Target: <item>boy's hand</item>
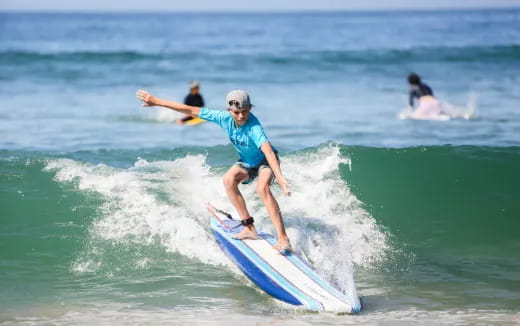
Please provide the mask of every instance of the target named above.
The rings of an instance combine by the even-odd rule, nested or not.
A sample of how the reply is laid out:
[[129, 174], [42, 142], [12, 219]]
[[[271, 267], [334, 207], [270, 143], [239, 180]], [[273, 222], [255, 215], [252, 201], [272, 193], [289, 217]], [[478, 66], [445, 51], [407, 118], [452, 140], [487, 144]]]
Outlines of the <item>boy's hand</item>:
[[280, 187], [286, 196], [290, 196], [291, 194], [291, 192], [289, 190], [290, 185], [287, 182], [283, 177], [282, 180], [277, 180]]
[[155, 106], [156, 104], [156, 98], [149, 93], [143, 90], [138, 90], [136, 93], [136, 95], [137, 99], [142, 101], [144, 102], [142, 105], [142, 106], [147, 107]]

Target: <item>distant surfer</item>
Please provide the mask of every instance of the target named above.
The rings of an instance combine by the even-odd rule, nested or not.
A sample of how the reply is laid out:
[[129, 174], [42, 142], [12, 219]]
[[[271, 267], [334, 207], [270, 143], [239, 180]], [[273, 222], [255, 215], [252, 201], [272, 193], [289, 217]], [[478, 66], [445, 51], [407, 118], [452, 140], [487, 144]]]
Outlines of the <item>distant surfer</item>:
[[[199, 91], [200, 91], [200, 83], [196, 80], [192, 80], [189, 84], [190, 90], [189, 94], [185, 96], [184, 103], [185, 105], [199, 107], [204, 107], [204, 101], [202, 96]], [[183, 124], [195, 118], [189, 115], [186, 115], [182, 118], [175, 121], [179, 124]]]
[[136, 94], [137, 98], [142, 101], [144, 107], [161, 106], [183, 113], [192, 117], [197, 117], [215, 123], [225, 130], [238, 153], [240, 158], [226, 173], [223, 180], [227, 195], [239, 214], [244, 227], [242, 231], [234, 236], [238, 239], [258, 239], [258, 234], [254, 226], [254, 220], [250, 215], [246, 206], [245, 201], [238, 187], [239, 183], [247, 183], [258, 177], [256, 189], [259, 196], [263, 202], [276, 229], [278, 241], [274, 248], [280, 251], [293, 251], [285, 229], [279, 206], [270, 189], [271, 183], [274, 177], [285, 195], [290, 195], [289, 186], [281, 171], [276, 149], [272, 147], [257, 117], [250, 113], [252, 106], [249, 95], [244, 90], [233, 90], [227, 94], [226, 99], [227, 111], [221, 110], [214, 110], [202, 107], [192, 106], [157, 98], [145, 91], [139, 90]]
[[417, 119], [425, 119], [434, 118], [444, 114], [440, 102], [434, 97], [432, 89], [425, 83], [422, 82], [420, 76], [415, 73], [410, 73], [408, 76], [408, 82], [410, 87], [409, 96], [409, 104], [412, 109], [414, 108], [414, 99], [417, 98], [419, 103], [417, 107], [412, 113], [411, 117]]

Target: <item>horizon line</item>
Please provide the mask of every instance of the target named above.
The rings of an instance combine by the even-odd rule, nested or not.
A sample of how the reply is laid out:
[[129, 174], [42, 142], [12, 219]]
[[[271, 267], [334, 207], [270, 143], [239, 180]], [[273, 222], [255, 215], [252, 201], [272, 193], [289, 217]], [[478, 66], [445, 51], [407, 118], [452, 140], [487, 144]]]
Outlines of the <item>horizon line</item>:
[[382, 8], [348, 8], [334, 9], [312, 8], [288, 9], [218, 9], [214, 8], [206, 9], [161, 9], [161, 8], [142, 10], [142, 9], [84, 9], [61, 9], [57, 8], [49, 9], [6, 9], [0, 8], [0, 13], [88, 13], [97, 13], [95, 14], [105, 13], [109, 14], [116, 13], [128, 13], [159, 14], [182, 13], [295, 13], [318, 12], [329, 13], [352, 12], [399, 12], [418, 11], [423, 12], [440, 11], [444, 12], [449, 11], [493, 10], [501, 10], [520, 9], [520, 4], [516, 5], [499, 6], [486, 6], [464, 7], [450, 7], [444, 6], [436, 8], [430, 7]]

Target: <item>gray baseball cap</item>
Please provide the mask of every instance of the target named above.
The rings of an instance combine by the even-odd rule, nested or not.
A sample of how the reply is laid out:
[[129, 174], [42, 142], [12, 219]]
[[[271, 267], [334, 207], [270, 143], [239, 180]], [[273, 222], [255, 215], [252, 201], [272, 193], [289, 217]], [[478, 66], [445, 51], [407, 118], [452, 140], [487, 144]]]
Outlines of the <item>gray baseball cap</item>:
[[253, 106], [251, 103], [248, 93], [243, 90], [232, 90], [227, 94], [226, 99], [226, 104], [228, 108], [234, 107], [238, 108], [243, 109], [249, 108]]

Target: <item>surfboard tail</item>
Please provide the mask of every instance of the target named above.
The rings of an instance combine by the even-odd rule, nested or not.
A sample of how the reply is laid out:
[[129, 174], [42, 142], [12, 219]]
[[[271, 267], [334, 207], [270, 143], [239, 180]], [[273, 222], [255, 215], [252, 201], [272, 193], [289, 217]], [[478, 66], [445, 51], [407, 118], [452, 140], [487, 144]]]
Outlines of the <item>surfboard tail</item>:
[[243, 227], [240, 221], [239, 220], [235, 220], [231, 214], [217, 208], [210, 203], [207, 203], [207, 208], [214, 218], [219, 222], [221, 226], [228, 230], [233, 230], [240, 231]]

